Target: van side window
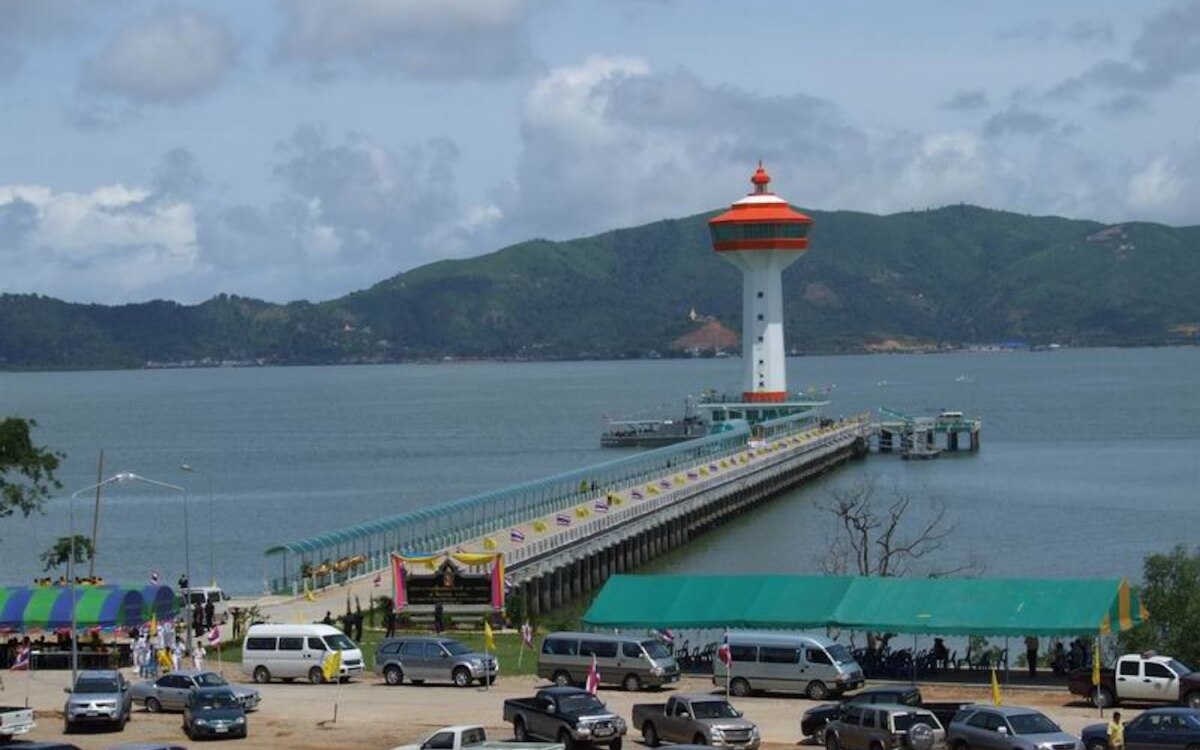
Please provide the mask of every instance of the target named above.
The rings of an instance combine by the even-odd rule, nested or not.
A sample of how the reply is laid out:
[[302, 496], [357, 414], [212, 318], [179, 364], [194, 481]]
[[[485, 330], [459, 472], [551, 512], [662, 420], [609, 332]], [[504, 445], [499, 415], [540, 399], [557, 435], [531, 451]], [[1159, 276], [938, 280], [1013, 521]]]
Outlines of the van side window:
[[272, 637], [251, 637], [246, 639], [246, 650], [251, 650], [274, 651], [276, 647], [276, 638]]
[[864, 710], [862, 725], [865, 728], [876, 728], [876, 711], [872, 710]]
[[814, 664], [824, 664], [826, 665], [833, 664], [828, 654], [822, 649], [810, 648], [806, 650], [806, 658], [809, 663]]
[[572, 639], [546, 638], [543, 643], [543, 653], [564, 656], [573, 656], [577, 655], [578, 641]]
[[327, 650], [326, 645], [322, 639], [318, 637], [307, 637], [307, 645], [309, 650], [322, 651]]
[[635, 643], [627, 642], [622, 644], [622, 653], [624, 657], [631, 658], [641, 658], [642, 654], [642, 650], [639, 644]]
[[424, 649], [424, 658], [427, 660], [436, 660], [441, 658], [446, 655], [441, 646], [436, 643], [426, 643]]
[[583, 656], [590, 656], [594, 655], [598, 658], [611, 658], [616, 656], [618, 644], [612, 641], [596, 641], [586, 640], [580, 642], [580, 651]]
[[861, 723], [864, 711], [863, 708], [857, 706], [853, 706], [848, 708], [845, 715], [844, 722], [848, 724], [857, 726]]
[[750, 662], [754, 662], [758, 660], [758, 650], [756, 646], [740, 645], [730, 645], [730, 655], [732, 661]]
[[379, 652], [382, 654], [398, 654], [401, 644], [400, 642], [392, 642], [390, 643], [386, 643], [380, 647]]
[[795, 664], [799, 662], [799, 650], [795, 648], [785, 647], [770, 647], [764, 646], [760, 648], [759, 657], [760, 662], [764, 663], [783, 664]]
[[284, 651], [299, 651], [303, 650], [304, 638], [300, 637], [280, 637], [279, 642], [279, 650]]

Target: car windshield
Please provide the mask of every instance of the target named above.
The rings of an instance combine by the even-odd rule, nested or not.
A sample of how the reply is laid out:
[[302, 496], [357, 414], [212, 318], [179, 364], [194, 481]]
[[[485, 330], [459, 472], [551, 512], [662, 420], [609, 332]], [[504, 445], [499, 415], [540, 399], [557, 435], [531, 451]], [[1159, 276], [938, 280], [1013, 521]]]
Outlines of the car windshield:
[[935, 729], [941, 729], [932, 714], [918, 713], [899, 713], [894, 716], [894, 721], [895, 731], [899, 732], [906, 731], [917, 724], [925, 724]]
[[605, 711], [604, 705], [594, 696], [590, 695], [570, 695], [562, 698], [560, 702], [560, 708], [559, 713], [574, 713], [579, 714], [596, 711]]
[[344, 634], [339, 633], [337, 634], [324, 636], [324, 640], [330, 650], [352, 650], [357, 648], [353, 641]]
[[440, 644], [453, 656], [457, 656], [471, 653], [471, 648], [457, 641], [445, 641]]
[[657, 640], [648, 640], [640, 642], [640, 644], [650, 658], [655, 659], [661, 659], [668, 658], [672, 656], [670, 649], [663, 643]]
[[849, 664], [854, 662], [854, 658], [843, 644], [834, 644], [826, 649], [827, 653], [831, 656], [834, 662], [838, 664]]
[[693, 702], [694, 718], [702, 719], [738, 718], [737, 712], [731, 705], [724, 701], [709, 701]]
[[1014, 733], [1020, 735], [1057, 733], [1062, 731], [1060, 727], [1044, 715], [1036, 713], [1010, 715], [1008, 719]]
[[223, 692], [203, 693], [198, 695], [196, 702], [196, 708], [199, 710], [221, 710], [235, 708], [238, 704], [231, 692]]
[[77, 682], [74, 692], [82, 694], [91, 694], [114, 693], [119, 691], [117, 680], [100, 678], [98, 679], [82, 679]]
[[195, 680], [198, 685], [204, 687], [211, 687], [224, 686], [228, 684], [223, 677], [216, 673], [202, 673], [195, 676]]
[[1193, 671], [1190, 667], [1175, 659], [1171, 659], [1166, 664], [1178, 675], [1184, 675], [1189, 674]]

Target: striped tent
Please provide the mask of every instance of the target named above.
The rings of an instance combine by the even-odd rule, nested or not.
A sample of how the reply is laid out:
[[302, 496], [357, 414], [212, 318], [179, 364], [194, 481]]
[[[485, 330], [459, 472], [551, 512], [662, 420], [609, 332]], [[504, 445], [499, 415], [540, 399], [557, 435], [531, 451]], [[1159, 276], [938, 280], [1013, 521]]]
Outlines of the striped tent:
[[179, 604], [171, 587], [160, 585], [149, 585], [134, 590], [138, 590], [143, 599], [142, 620], [149, 621], [152, 616], [159, 621], [167, 620], [178, 616]]
[[[72, 627], [72, 589], [68, 587], [12, 587], [0, 589], [0, 629], [8, 631], [51, 630]], [[75, 624], [80, 628], [136, 625], [143, 622], [144, 600], [140, 590], [113, 586], [80, 586], [75, 588]]]

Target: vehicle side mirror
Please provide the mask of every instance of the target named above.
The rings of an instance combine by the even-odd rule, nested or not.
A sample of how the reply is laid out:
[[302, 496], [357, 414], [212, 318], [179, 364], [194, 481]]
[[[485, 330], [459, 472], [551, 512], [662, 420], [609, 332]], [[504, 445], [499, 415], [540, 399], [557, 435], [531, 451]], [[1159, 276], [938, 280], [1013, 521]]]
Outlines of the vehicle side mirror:
[[688, 711], [684, 710], [679, 713], [680, 717], [685, 719], [690, 718], [690, 714]]
[[744, 712], [743, 711], [739, 709], [735, 709], [735, 712], [736, 716], [740, 718], [744, 716]]
[[1007, 726], [1001, 726], [996, 729], [999, 734], [1007, 736], [1009, 734]]
[[67, 694], [71, 694], [73, 690], [69, 687], [63, 687], [63, 692]]

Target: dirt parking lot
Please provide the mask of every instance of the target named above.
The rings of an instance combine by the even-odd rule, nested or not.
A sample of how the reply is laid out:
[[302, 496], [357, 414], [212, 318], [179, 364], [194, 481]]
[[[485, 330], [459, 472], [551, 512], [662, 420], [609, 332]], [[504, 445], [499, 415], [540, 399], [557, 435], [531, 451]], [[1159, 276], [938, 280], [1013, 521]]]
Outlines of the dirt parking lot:
[[[229, 741], [239, 748], [347, 748], [381, 750], [420, 739], [433, 730], [449, 724], [478, 723], [488, 728], [495, 739], [511, 739], [511, 727], [501, 724], [501, 703], [505, 698], [528, 696], [542, 683], [529, 676], [504, 678], [489, 690], [443, 686], [415, 686], [389, 687], [372, 677], [344, 685], [273, 684], [260, 687], [264, 702], [249, 718], [249, 738]], [[195, 746], [182, 732], [180, 714], [149, 714], [138, 708], [123, 732], [88, 732], [63, 736], [62, 709], [69, 673], [43, 672], [31, 675], [28, 684], [30, 703], [36, 710], [38, 727], [23, 739], [66, 739], [86, 750], [102, 750], [118, 743], [156, 741]], [[801, 698], [772, 695], [732, 700], [760, 728], [768, 750], [796, 747], [800, 742], [799, 717], [813, 703]], [[1077, 733], [1084, 725], [1099, 721], [1098, 712], [1061, 690], [1015, 689], [1004, 693], [1005, 704], [1033, 706], [1047, 713], [1069, 731]], [[628, 721], [633, 703], [664, 701], [671, 690], [627, 694], [617, 688], [603, 688], [599, 697]], [[988, 686], [933, 686], [921, 686], [928, 700], [990, 701]], [[25, 694], [24, 674], [6, 674], [6, 690], [0, 694], [0, 705], [22, 705]], [[687, 692], [711, 692], [714, 686], [706, 679], [688, 677], [675, 690]], [[640, 747], [640, 733], [632, 731], [627, 746]], [[335, 699], [338, 703], [337, 722], [332, 723]], [[1125, 709], [1122, 714], [1131, 718], [1137, 711]]]

